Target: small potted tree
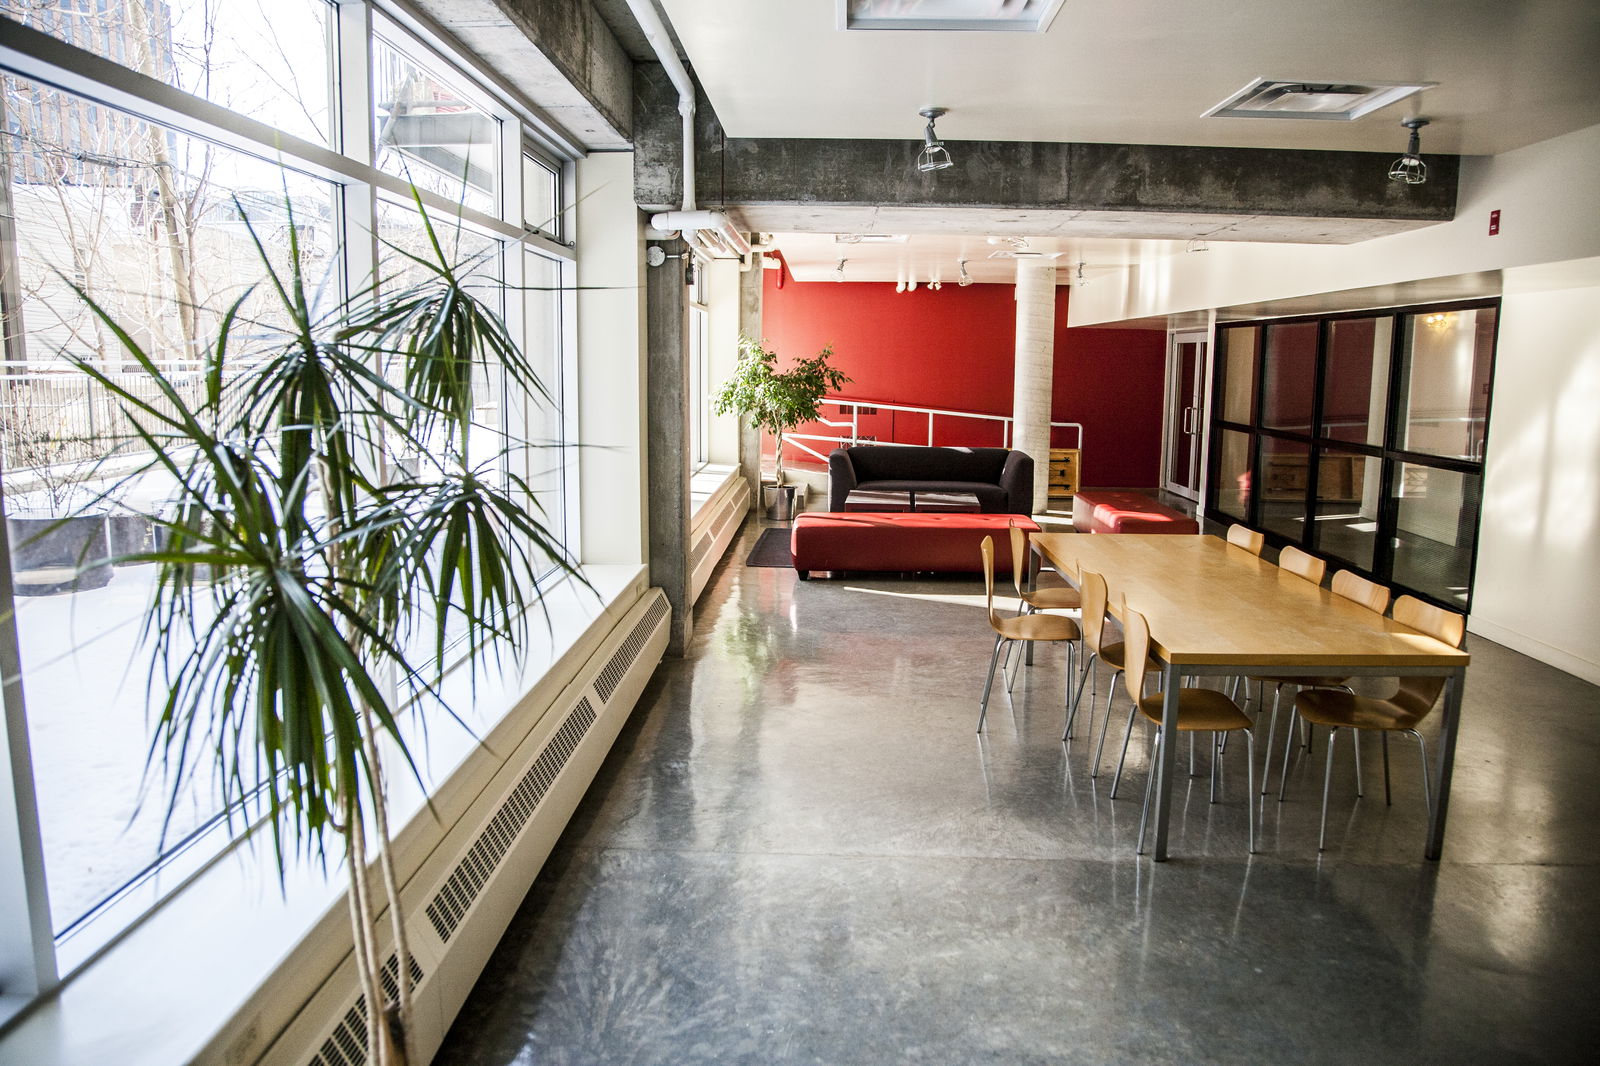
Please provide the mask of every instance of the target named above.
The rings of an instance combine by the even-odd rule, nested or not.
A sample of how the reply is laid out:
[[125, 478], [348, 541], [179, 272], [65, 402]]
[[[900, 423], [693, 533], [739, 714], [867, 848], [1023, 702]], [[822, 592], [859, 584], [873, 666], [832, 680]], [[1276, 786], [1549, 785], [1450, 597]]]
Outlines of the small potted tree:
[[837, 390], [852, 379], [828, 363], [834, 354], [831, 345], [825, 347], [815, 356], [796, 360], [786, 372], [775, 370], [777, 354], [749, 337], [740, 337], [740, 356], [732, 375], [719, 389], [713, 408], [718, 415], [735, 412], [747, 416], [757, 428], [772, 433], [775, 439], [775, 481], [777, 492], [770, 516], [786, 521], [793, 513], [794, 486], [784, 485], [784, 434], [798, 425], [817, 419], [822, 398], [829, 390]]

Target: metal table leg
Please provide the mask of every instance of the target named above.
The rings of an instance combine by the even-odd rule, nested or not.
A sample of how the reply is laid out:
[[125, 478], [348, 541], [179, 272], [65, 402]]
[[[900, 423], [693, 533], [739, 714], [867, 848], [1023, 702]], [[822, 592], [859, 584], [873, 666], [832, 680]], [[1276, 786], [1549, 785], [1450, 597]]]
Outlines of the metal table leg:
[[1153, 854], [1154, 861], [1166, 861], [1169, 830], [1172, 782], [1176, 766], [1178, 706], [1181, 677], [1178, 667], [1168, 662], [1163, 669], [1163, 705], [1160, 749], [1157, 767], [1152, 767], [1150, 772], [1158, 773], [1155, 801], [1155, 840]]
[[1441, 856], [1448, 806], [1455, 750], [1464, 696], [1465, 670], [1460, 668], [1448, 676], [1444, 693], [1442, 734], [1440, 739], [1435, 776], [1435, 803], [1425, 851], [1426, 859], [1437, 861]]

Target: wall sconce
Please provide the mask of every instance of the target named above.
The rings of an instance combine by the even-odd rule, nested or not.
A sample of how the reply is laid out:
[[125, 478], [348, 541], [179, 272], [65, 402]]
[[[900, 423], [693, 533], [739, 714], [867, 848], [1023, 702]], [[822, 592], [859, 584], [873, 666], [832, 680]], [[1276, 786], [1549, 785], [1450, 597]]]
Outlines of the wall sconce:
[[921, 172], [931, 172], [947, 168], [953, 165], [953, 160], [942, 141], [938, 140], [935, 130], [935, 120], [946, 113], [948, 109], [936, 107], [919, 110], [919, 114], [927, 119], [924, 137], [924, 146], [918, 156], [916, 163], [917, 170]]
[[1390, 180], [1410, 185], [1420, 185], [1427, 181], [1427, 167], [1419, 155], [1420, 139], [1418, 129], [1429, 124], [1429, 120], [1422, 118], [1407, 118], [1400, 123], [1411, 131], [1406, 152], [1391, 165], [1388, 176]]

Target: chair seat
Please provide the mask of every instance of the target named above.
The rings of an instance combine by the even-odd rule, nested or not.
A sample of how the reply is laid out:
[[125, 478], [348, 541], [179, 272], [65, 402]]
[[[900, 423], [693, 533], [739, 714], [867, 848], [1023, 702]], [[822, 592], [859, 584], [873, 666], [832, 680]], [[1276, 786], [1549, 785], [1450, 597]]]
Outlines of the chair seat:
[[1076, 622], [1072, 619], [1057, 615], [1031, 614], [1026, 616], [998, 619], [996, 628], [1001, 637], [1008, 640], [1046, 641], [1077, 640], [1081, 633]]
[[[1178, 731], [1225, 731], [1250, 727], [1251, 720], [1226, 694], [1212, 689], [1198, 688], [1180, 688]], [[1141, 714], [1158, 724], [1162, 721], [1164, 694], [1156, 693], [1142, 698], [1138, 707]]]
[[1420, 714], [1406, 708], [1392, 700], [1367, 698], [1336, 690], [1318, 689], [1302, 692], [1296, 696], [1295, 709], [1302, 719], [1313, 724], [1327, 727], [1385, 731], [1414, 730], [1426, 715], [1426, 711]]
[[[1125, 647], [1122, 641], [1104, 644], [1099, 650], [1098, 654], [1101, 661], [1115, 671], [1122, 671], [1126, 669], [1125, 656]], [[1147, 670], [1158, 673], [1162, 668], [1162, 664], [1152, 656], [1147, 661]]]
[[1024, 593], [1023, 599], [1038, 610], [1077, 609], [1081, 607], [1081, 595], [1078, 589], [1063, 586], [1042, 588]]

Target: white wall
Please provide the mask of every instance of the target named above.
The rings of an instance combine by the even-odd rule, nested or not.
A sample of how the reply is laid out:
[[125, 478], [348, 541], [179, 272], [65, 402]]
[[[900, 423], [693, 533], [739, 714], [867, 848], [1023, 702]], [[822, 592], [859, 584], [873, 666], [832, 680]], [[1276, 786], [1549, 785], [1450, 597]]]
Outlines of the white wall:
[[1600, 259], [1589, 264], [1596, 283], [1583, 287], [1527, 292], [1511, 292], [1523, 278], [1509, 272], [1500, 325], [1471, 630], [1598, 684], [1600, 679], [1600, 445]]
[[[1600, 211], [1596, 205], [1594, 175], [1600, 172], [1600, 125], [1497, 156], [1463, 158], [1455, 221], [1388, 237], [1343, 246], [1229, 243], [1213, 240], [1207, 253], [1152, 256], [1133, 269], [1095, 279], [1093, 284], [1073, 289], [1068, 324], [1085, 326], [1359, 288], [1600, 256]], [[1500, 235], [1488, 236], [1489, 212], [1502, 211]]]
[[579, 401], [580, 558], [586, 563], [637, 563], [645, 560], [648, 529], [644, 472], [645, 408], [643, 236], [641, 217], [633, 201], [633, 156], [629, 153], [592, 154], [576, 164], [578, 257], [577, 330]]

